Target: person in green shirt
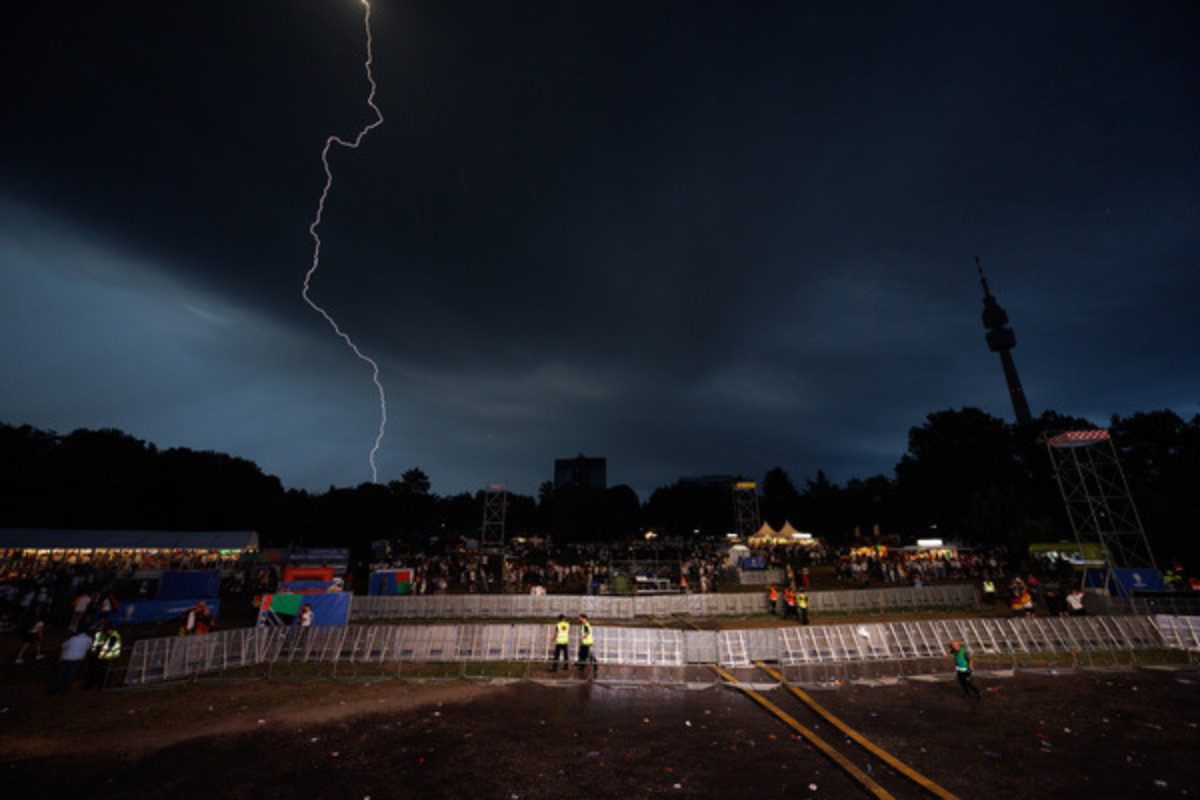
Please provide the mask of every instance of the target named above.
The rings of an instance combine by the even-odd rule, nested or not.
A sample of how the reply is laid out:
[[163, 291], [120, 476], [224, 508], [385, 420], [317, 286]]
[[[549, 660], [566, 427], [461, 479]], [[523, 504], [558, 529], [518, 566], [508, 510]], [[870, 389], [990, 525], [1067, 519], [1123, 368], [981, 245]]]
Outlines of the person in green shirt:
[[958, 640], [952, 640], [948, 647], [948, 652], [954, 659], [955, 664], [956, 676], [965, 697], [973, 697], [977, 700], [981, 699], [981, 691], [972, 683], [973, 662], [965, 647]]

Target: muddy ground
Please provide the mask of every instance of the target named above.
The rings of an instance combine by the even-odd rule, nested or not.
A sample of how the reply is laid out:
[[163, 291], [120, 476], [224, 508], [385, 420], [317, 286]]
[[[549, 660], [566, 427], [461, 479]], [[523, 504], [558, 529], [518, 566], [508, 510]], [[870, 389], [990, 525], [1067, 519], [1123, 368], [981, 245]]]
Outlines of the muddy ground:
[[[549, 798], [857, 798], [869, 796], [785, 724], [734, 689], [630, 688], [570, 679], [525, 681], [505, 686], [454, 683], [445, 685], [310, 683], [188, 684], [150, 690], [73, 691], [65, 696], [46, 696], [50, 665], [46, 662], [0, 669], [0, 782], [6, 797], [173, 798], [477, 798], [503, 800]], [[980, 702], [964, 700], [955, 682], [911, 680], [888, 686], [852, 685], [812, 694], [817, 701], [883, 748], [962, 798], [1137, 798], [1200, 797], [1200, 677], [1195, 672], [1137, 671], [976, 677], [985, 694]], [[778, 688], [765, 695], [794, 718], [837, 746], [900, 798], [925, 796]]]

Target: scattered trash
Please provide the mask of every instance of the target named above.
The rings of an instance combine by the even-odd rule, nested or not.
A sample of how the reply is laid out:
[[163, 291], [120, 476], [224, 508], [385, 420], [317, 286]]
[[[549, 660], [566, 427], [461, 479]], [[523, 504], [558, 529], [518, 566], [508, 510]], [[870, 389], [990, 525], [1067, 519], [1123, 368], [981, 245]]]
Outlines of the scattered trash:
[[338, 757], [340, 756], [340, 752], [338, 751], [332, 751], [331, 754], [332, 757]]
[[683, 788], [681, 784], [677, 783], [672, 785], [674, 789], [681, 789]]
[[1068, 727], [1064, 727], [1063, 730], [1064, 733], [1071, 733], [1071, 729]]
[[1156, 779], [1154, 782], [1156, 787], [1163, 789], [1168, 788], [1168, 784], [1166, 780]]
[[983, 755], [994, 758], [1000, 758], [1000, 754], [992, 751], [983, 751]]
[[808, 787], [810, 791], [814, 792], [818, 790], [818, 785], [814, 783], [810, 783]]
[[310, 739], [310, 743], [314, 743], [318, 741], [319, 741], [319, 737], [315, 737], [315, 736]]
[[643, 722], [647, 724], [650, 722], [649, 718], [645, 718], [644, 717]]
[[265, 724], [267, 720], [263, 719], [259, 719], [258, 722], [258, 724]]
[[599, 757], [600, 753], [597, 751], [592, 751], [587, 753], [587, 757], [592, 758]]

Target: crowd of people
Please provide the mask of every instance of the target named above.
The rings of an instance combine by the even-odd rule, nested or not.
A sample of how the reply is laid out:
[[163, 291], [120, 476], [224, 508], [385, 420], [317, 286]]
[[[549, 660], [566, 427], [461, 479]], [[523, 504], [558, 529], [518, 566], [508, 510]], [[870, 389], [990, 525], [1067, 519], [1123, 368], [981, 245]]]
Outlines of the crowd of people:
[[727, 566], [722, 548], [714, 545], [663, 546], [632, 549], [626, 546], [600, 545], [554, 545], [543, 543], [522, 543], [509, 548], [503, 558], [474, 548], [458, 547], [398, 556], [370, 565], [370, 570], [408, 568], [413, 571], [412, 592], [417, 595], [499, 591], [518, 594], [597, 594], [611, 589], [615, 576], [627, 573], [631, 566], [637, 577], [666, 581], [673, 590], [707, 593], [716, 591], [722, 572]]
[[[103, 688], [109, 684], [111, 667], [122, 654], [122, 637], [116, 626], [122, 603], [153, 596], [153, 581], [139, 576], [146, 563], [102, 553], [91, 559], [74, 558], [57, 560], [17, 558], [0, 561], [0, 636], [19, 638], [20, 644], [14, 659], [14, 666], [41, 661], [53, 654], [50, 643], [59, 643], [59, 656], [51, 682], [51, 694], [65, 693], [82, 669], [85, 688]], [[213, 624], [203, 603], [188, 608], [179, 619], [181, 633], [203, 633]]]

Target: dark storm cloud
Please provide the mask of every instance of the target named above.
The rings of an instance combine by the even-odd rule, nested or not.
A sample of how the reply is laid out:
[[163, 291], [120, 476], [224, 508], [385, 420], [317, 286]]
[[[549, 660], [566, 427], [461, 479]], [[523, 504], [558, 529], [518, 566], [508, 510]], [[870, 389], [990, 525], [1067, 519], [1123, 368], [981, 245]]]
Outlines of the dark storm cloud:
[[[1181, 4], [1035, 4], [901, 8], [890, 4], [724, 3], [487, 4], [374, 2], [372, 21], [378, 101], [386, 120], [356, 152], [337, 149], [313, 294], [379, 363], [390, 406], [380, 479], [419, 465], [445, 493], [504, 479], [526, 493], [550, 476], [552, 459], [581, 452], [610, 458], [609, 478], [645, 491], [689, 474], [740, 473], [752, 478], [779, 464], [799, 480], [823, 468], [837, 479], [887, 472], [903, 452], [908, 428], [936, 409], [974, 405], [1011, 417], [998, 362], [983, 343], [975, 253], [1018, 332], [1017, 360], [1033, 407], [1094, 416], [1170, 407], [1191, 415], [1199, 399], [1191, 304], [1196, 291], [1199, 59], [1195, 11]], [[35, 10], [4, 53], [6, 75], [30, 75], [12, 86], [1, 167], [5, 338], [37, 343], [5, 355], [0, 418], [58, 428], [113, 425], [158, 442], [224, 450], [253, 459], [289, 484], [317, 488], [361, 482], [379, 413], [368, 372], [298, 297], [313, 251], [308, 232], [323, 181], [318, 154], [328, 134], [349, 138], [368, 121], [362, 7], [358, 2], [246, 0], [190, 5], [138, 2]]]

